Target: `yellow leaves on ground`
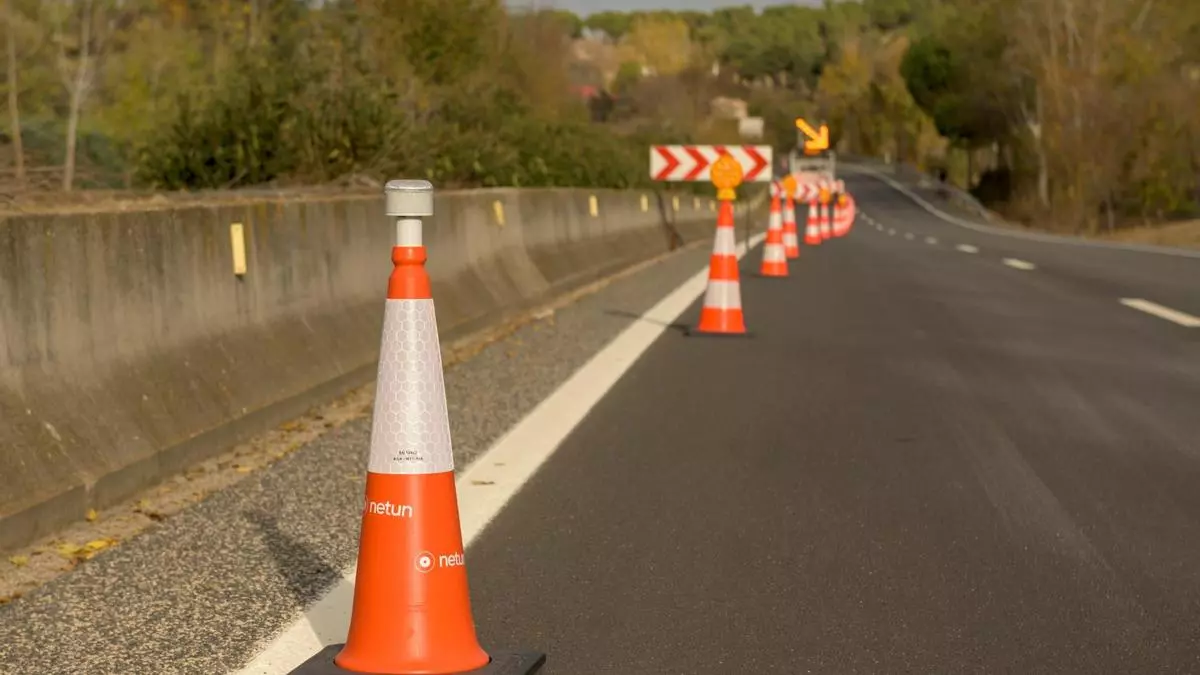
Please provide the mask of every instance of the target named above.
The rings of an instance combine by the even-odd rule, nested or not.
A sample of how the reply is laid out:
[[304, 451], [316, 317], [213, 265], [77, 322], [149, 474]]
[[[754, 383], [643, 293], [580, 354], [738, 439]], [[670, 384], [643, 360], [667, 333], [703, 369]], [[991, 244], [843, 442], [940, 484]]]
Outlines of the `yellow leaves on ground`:
[[14, 566], [19, 567], [23, 567], [27, 565], [29, 561], [28, 557], [23, 555], [16, 555], [8, 558], [9, 562]]
[[100, 552], [117, 544], [117, 540], [113, 538], [101, 538], [92, 540], [81, 546], [68, 542], [61, 543], [54, 547], [54, 552], [68, 561], [75, 563], [91, 559]]

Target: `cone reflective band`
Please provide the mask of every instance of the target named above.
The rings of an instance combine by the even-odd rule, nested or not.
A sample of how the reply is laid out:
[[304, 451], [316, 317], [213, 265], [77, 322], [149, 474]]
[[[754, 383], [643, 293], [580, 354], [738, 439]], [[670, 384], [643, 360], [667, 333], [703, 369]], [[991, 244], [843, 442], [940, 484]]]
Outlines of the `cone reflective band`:
[[828, 240], [832, 237], [831, 216], [832, 205], [828, 202], [820, 206], [820, 234], [822, 241]]
[[479, 646], [472, 616], [458, 508], [453, 456], [437, 324], [422, 238], [422, 218], [433, 213], [433, 187], [428, 181], [391, 181], [385, 186], [387, 215], [395, 218], [397, 243], [390, 253], [394, 268], [388, 279], [352, 610], [346, 644], [327, 647], [294, 672], [298, 675], [320, 675], [352, 673], [393, 674], [511, 673], [521, 675], [537, 672], [546, 659], [542, 654], [502, 654], [492, 657]]
[[780, 199], [780, 191], [772, 189], [768, 226], [760, 271], [760, 276], [773, 277], [784, 277], [788, 276], [787, 260], [784, 247], [784, 231], [782, 225]]
[[814, 200], [809, 202], [806, 222], [805, 237], [805, 241], [806, 245], [815, 246], [820, 245], [822, 241], [820, 229], [820, 221], [817, 201]]

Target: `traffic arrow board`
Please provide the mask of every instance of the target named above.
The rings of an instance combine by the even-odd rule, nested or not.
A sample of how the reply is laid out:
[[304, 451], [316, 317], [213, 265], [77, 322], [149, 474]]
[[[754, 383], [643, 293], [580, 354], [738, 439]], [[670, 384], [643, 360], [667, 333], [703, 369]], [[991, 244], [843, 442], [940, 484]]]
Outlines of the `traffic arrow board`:
[[807, 138], [805, 142], [805, 148], [806, 152], [818, 152], [829, 148], [829, 130], [827, 125], [822, 124], [818, 130], [813, 128], [807, 121], [802, 118], [796, 118], [796, 125]]
[[675, 182], [707, 182], [711, 180], [711, 166], [720, 156], [727, 155], [738, 161], [743, 169], [743, 182], [770, 182], [773, 178], [771, 169], [773, 160], [772, 148], [768, 145], [666, 145], [650, 147], [650, 175], [653, 180]]

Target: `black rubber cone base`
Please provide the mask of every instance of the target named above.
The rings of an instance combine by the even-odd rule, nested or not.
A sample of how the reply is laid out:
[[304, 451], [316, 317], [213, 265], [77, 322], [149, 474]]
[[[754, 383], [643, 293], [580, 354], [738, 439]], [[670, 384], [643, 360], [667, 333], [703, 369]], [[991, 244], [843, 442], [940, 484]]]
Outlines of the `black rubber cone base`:
[[[540, 670], [546, 661], [546, 654], [531, 652], [488, 652], [492, 660], [482, 668], [452, 675], [532, 675]], [[328, 646], [290, 673], [290, 675], [367, 675], [341, 668], [333, 660], [345, 645], [337, 644]], [[411, 675], [404, 673], [377, 673], [372, 675]]]
[[755, 336], [754, 332], [736, 333], [726, 333], [701, 331], [694, 327], [688, 327], [683, 331], [683, 335], [687, 337], [704, 337], [727, 338], [751, 338]]

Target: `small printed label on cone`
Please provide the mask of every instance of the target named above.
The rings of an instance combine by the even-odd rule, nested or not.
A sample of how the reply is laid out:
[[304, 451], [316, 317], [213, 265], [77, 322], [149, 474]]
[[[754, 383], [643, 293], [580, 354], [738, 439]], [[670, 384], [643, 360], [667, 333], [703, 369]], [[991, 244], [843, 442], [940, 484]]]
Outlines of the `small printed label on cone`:
[[394, 504], [389, 501], [376, 501], [368, 500], [364, 506], [364, 513], [402, 518], [414, 518], [414, 510], [411, 505], [403, 504]]
[[422, 573], [427, 573], [437, 569], [459, 567], [465, 566], [465, 557], [461, 551], [449, 554], [434, 554], [428, 551], [423, 551], [417, 554], [415, 562], [415, 568]]
[[387, 300], [374, 407], [368, 470], [372, 473], [389, 474], [427, 474], [453, 471], [452, 445], [447, 411], [440, 349], [433, 300]]

